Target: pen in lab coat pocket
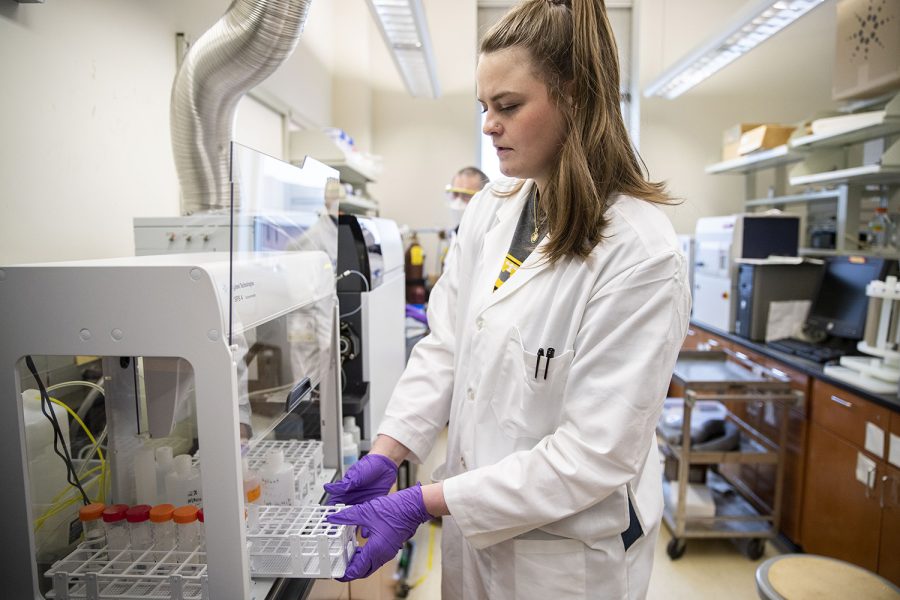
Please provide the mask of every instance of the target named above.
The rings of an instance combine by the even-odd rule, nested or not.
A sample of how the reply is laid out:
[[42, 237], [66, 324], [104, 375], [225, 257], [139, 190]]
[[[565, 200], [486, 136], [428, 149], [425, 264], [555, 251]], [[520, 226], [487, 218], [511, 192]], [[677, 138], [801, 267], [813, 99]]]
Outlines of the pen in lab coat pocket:
[[547, 378], [548, 372], [550, 359], [554, 357], [555, 353], [555, 349], [551, 347], [547, 349], [546, 355], [546, 359], [544, 376], [544, 380], [548, 379]]
[[540, 347], [537, 353], [537, 357], [535, 369], [535, 373], [534, 378], [537, 379], [538, 377], [539, 368], [540, 360], [544, 353], [544, 349]]

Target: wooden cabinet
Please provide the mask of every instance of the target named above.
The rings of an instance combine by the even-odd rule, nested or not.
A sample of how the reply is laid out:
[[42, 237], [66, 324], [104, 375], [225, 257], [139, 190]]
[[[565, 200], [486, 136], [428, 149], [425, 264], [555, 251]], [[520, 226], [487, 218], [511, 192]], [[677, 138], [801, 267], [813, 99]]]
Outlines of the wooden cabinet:
[[868, 473], [870, 484], [868, 486], [857, 479], [858, 448], [813, 422], [809, 431], [808, 464], [802, 525], [803, 546], [805, 551], [846, 560], [873, 571], [877, 571], [879, 551], [879, 532], [881, 524], [881, 510], [876, 492], [876, 472]]
[[[888, 463], [885, 459], [891, 424], [897, 415], [856, 395], [815, 379], [812, 393], [802, 527], [804, 551], [839, 558], [879, 573], [896, 584], [900, 584], [900, 510], [896, 501], [900, 479], [900, 470]], [[870, 433], [867, 447], [867, 428]]]

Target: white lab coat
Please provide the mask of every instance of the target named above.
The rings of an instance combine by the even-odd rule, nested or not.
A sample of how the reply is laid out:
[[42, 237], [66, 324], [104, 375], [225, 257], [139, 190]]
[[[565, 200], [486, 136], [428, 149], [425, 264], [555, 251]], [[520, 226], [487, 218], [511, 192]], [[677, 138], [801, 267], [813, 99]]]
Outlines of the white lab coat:
[[[498, 291], [492, 291], [532, 182], [528, 180], [518, 194], [507, 198], [496, 195], [494, 184], [473, 198], [462, 220], [456, 252], [431, 294], [428, 314], [431, 331], [416, 347], [395, 390], [379, 430], [409, 447], [414, 461], [428, 456], [437, 433], [450, 421], [446, 464], [440, 469], [445, 498], [452, 516], [444, 533], [444, 599], [631, 598], [644, 596], [652, 562], [652, 545], [662, 513], [661, 476], [654, 432], [675, 360], [689, 322], [690, 295], [685, 264], [670, 222], [657, 205], [621, 195], [610, 203], [604, 238], [587, 259], [563, 259], [550, 267], [536, 250]], [[645, 536], [626, 553], [620, 536], [629, 526], [629, 496]], [[556, 350], [550, 362], [542, 359], [535, 375], [538, 348]]]

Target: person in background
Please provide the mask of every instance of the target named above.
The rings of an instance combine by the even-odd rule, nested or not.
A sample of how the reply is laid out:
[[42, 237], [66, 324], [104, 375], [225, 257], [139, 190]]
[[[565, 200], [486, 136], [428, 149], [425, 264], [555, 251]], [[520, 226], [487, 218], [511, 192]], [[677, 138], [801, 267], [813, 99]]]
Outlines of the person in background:
[[459, 222], [465, 209], [474, 195], [489, 183], [489, 177], [478, 168], [472, 166], [468, 166], [459, 170], [453, 177], [450, 184], [445, 189], [451, 212], [451, 217], [454, 230], [458, 230]]
[[[673, 367], [689, 323], [690, 297], [686, 265], [671, 223], [658, 205], [672, 202], [662, 184], [649, 181], [631, 144], [621, 113], [618, 53], [603, 0], [522, 0], [484, 35], [476, 71], [477, 97], [485, 112], [483, 132], [493, 140], [503, 174], [517, 180], [488, 185], [472, 199], [460, 224], [457, 249], [431, 294], [428, 312], [431, 333], [417, 344], [390, 401], [370, 453], [327, 489], [333, 502], [356, 504], [328, 517], [330, 523], [358, 525], [369, 539], [348, 564], [343, 581], [367, 576], [393, 557], [421, 523], [442, 515], [442, 598], [505, 600], [637, 599], [646, 595], [663, 508], [661, 471], [654, 433]], [[450, 421], [446, 462], [434, 475], [438, 482], [389, 493], [402, 459], [419, 462], [430, 454], [436, 435]]]
[[489, 183], [489, 177], [476, 167], [469, 166], [461, 169], [454, 175], [449, 185], [445, 189], [449, 205], [452, 229], [446, 233], [442, 232], [438, 235], [442, 243], [449, 237], [446, 248], [440, 255], [440, 272], [442, 273], [449, 257], [454, 249], [460, 221], [465, 210], [473, 196]]

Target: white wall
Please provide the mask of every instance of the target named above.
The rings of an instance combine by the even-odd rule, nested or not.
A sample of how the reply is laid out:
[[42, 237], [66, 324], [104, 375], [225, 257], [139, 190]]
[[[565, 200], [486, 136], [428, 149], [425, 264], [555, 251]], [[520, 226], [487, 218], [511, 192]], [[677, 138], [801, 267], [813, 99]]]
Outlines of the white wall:
[[[738, 122], [773, 122], [792, 123], [834, 106], [830, 96], [835, 24], [833, 2], [826, 2], [755, 50], [676, 99], [641, 98], [641, 152], [653, 180], [666, 180], [672, 194], [684, 201], [679, 206], [666, 209], [679, 233], [693, 233], [696, 219], [702, 216], [727, 214], [742, 211], [744, 195], [744, 176], [728, 175], [709, 176], [704, 173], [705, 166], [720, 161], [722, 131]], [[668, 67], [720, 28], [747, 0], [641, 0], [640, 46], [641, 90]]]
[[[19, 4], [13, 0], [0, 0], [0, 82], [0, 130], [3, 136], [0, 151], [0, 265], [20, 262], [121, 256], [133, 254], [132, 217], [179, 214], [179, 190], [170, 147], [169, 97], [176, 66], [175, 33], [183, 32], [194, 41], [226, 11], [229, 0], [106, 0], [52, 1], [42, 4]], [[286, 65], [261, 87], [289, 103], [299, 122], [326, 126], [331, 121], [332, 9], [329, 2], [313, 2], [301, 44]], [[245, 108], [246, 100], [239, 111], [253, 122], [246, 127], [252, 142], [274, 148], [276, 131], [259, 132], [256, 128], [278, 126], [258, 105]]]
[[[414, 228], [445, 226], [450, 221], [443, 190], [458, 169], [478, 162], [478, 112], [475, 98], [476, 24], [476, 0], [425, 0], [424, 5], [432, 39], [442, 92], [438, 100], [412, 98], [408, 95], [377, 31], [370, 38], [373, 84], [373, 151], [383, 157], [384, 165], [383, 175], [377, 184], [370, 186], [372, 193], [381, 203], [382, 215]], [[431, 236], [421, 238], [426, 252], [426, 264], [430, 272], [434, 272], [436, 239]]]

